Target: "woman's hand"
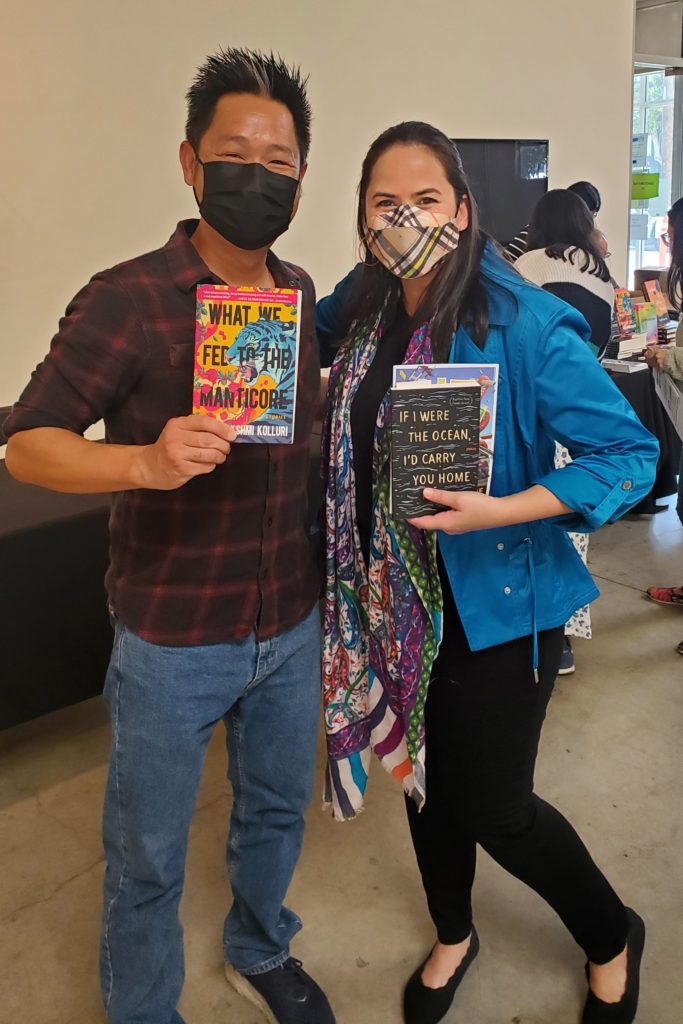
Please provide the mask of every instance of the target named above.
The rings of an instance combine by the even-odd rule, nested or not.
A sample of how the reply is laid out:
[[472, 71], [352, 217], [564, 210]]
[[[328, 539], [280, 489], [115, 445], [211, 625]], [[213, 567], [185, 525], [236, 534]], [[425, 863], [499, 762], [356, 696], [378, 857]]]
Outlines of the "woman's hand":
[[668, 348], [661, 348], [652, 344], [645, 352], [645, 360], [650, 368], [662, 370], [664, 369]]
[[425, 499], [446, 507], [445, 511], [430, 515], [410, 519], [411, 524], [420, 529], [439, 530], [449, 534], [462, 534], [474, 531], [496, 528], [568, 514], [573, 511], [543, 485], [534, 485], [524, 491], [504, 497], [492, 497], [479, 492], [463, 491], [448, 491], [425, 488], [423, 492]]
[[502, 507], [503, 499], [492, 497], [482, 493], [467, 491], [447, 491], [426, 488], [423, 493], [425, 499], [447, 507], [445, 511], [408, 520], [417, 528], [429, 530], [440, 530], [449, 534], [461, 534], [476, 530], [488, 529], [507, 525]]

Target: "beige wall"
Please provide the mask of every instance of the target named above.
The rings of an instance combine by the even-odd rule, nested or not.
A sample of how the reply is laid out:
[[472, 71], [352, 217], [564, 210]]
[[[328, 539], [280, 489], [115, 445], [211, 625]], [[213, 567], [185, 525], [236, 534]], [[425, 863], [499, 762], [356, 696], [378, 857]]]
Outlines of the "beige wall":
[[184, 94], [197, 63], [220, 43], [275, 48], [310, 72], [315, 117], [314, 142], [302, 206], [295, 224], [277, 251], [306, 265], [323, 293], [354, 261], [351, 225], [360, 160], [373, 136], [393, 122], [413, 118], [430, 120], [450, 134], [465, 137], [549, 137], [551, 186], [563, 186], [580, 177], [595, 181], [605, 197], [600, 223], [610, 241], [617, 277], [624, 274], [627, 229], [633, 17], [633, 0], [295, 0], [192, 0], [41, 0], [29, 6], [19, 0], [3, 0], [0, 11], [0, 120], [3, 143], [0, 188], [0, 405], [11, 403], [45, 350], [67, 300], [97, 270], [164, 242], [178, 219], [194, 214], [193, 198], [182, 182], [176, 154], [184, 119]]

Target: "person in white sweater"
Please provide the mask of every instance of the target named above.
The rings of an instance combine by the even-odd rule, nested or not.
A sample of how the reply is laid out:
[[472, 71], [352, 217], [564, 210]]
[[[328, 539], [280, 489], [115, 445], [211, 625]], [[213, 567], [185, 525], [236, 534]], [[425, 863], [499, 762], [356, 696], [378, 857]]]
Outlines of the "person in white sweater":
[[604, 258], [604, 244], [596, 229], [593, 216], [582, 199], [569, 190], [556, 189], [547, 193], [536, 206], [529, 227], [527, 252], [516, 261], [516, 268], [526, 278], [563, 299], [582, 313], [591, 328], [591, 343], [596, 353], [602, 350], [610, 339], [614, 291], [609, 270]]

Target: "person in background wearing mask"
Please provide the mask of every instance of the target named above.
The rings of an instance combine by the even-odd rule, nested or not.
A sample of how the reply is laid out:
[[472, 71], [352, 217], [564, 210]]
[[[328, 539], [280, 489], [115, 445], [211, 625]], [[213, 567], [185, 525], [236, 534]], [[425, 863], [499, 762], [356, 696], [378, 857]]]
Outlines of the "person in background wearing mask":
[[[667, 283], [667, 289], [670, 303], [680, 315], [683, 304], [683, 197], [671, 207], [668, 216], [668, 236], [666, 240], [671, 252], [671, 261]], [[683, 316], [681, 316], [676, 336], [676, 347], [660, 348], [652, 346], [646, 351], [646, 359], [650, 367], [669, 374], [683, 384]], [[683, 608], [683, 583], [679, 586], [650, 586], [646, 592], [649, 598], [657, 603]], [[683, 523], [683, 456], [682, 454], [679, 487], [678, 514]], [[676, 647], [677, 653], [683, 655], [683, 640]]]
[[[228, 858], [234, 901], [223, 928], [226, 971], [235, 987], [278, 1024], [334, 1024], [327, 998], [288, 950], [302, 923], [283, 903], [299, 855], [313, 780], [320, 699], [319, 575], [307, 540], [306, 515], [310, 437], [321, 372], [314, 332], [314, 290], [307, 273], [276, 258], [269, 250], [296, 213], [310, 140], [310, 112], [305, 79], [276, 56], [229, 48], [206, 59], [189, 90], [186, 136], [179, 149], [184, 181], [195, 190], [201, 218], [180, 222], [164, 247], [95, 275], [70, 305], [49, 350], [6, 422], [8, 469], [17, 479], [64, 492], [113, 492], [108, 595], [117, 630], [104, 694], [112, 717], [113, 744], [104, 813], [105, 875], [101, 962], [102, 995], [110, 1024], [183, 1024], [177, 1006], [184, 979], [183, 937], [178, 912], [183, 886], [188, 833], [207, 745], [219, 720], [226, 726], [233, 799]], [[298, 288], [303, 294], [295, 438], [292, 445], [237, 444], [233, 428], [207, 417], [192, 417], [196, 285], [203, 283]], [[108, 444], [85, 441], [84, 429], [103, 418]]]
[[[568, 190], [582, 198], [595, 220], [601, 207], [601, 197], [597, 188], [588, 181], [579, 181], [569, 186]], [[509, 262], [513, 263], [528, 250], [528, 243], [529, 225], [526, 225], [519, 233], [505, 248], [504, 255]], [[604, 242], [604, 254], [607, 254], [607, 243], [603, 236]]]
[[[447, 1015], [457, 988], [479, 949], [471, 902], [478, 843], [504, 868], [539, 893], [553, 907], [587, 956], [589, 987], [582, 1024], [633, 1024], [645, 927], [636, 913], [626, 908], [566, 819], [534, 793], [534, 769], [541, 729], [559, 665], [565, 621], [598, 592], [566, 536], [566, 529], [592, 530], [623, 515], [652, 485], [659, 448], [585, 345], [587, 325], [572, 307], [522, 279], [479, 229], [478, 215], [456, 147], [446, 135], [428, 124], [412, 121], [391, 127], [372, 143], [362, 166], [357, 223], [365, 263], [350, 298], [350, 331], [332, 365], [324, 429], [323, 462], [326, 479], [326, 591], [323, 680], [329, 759], [328, 792], [337, 819], [353, 818], [363, 806], [372, 749], [406, 792], [410, 828], [437, 940], [405, 987], [403, 1006], [405, 1024], [436, 1024]], [[501, 369], [491, 494], [425, 489], [424, 496], [443, 510], [405, 522], [389, 512], [390, 394], [393, 367], [404, 362], [497, 363]], [[553, 465], [556, 438], [566, 445], [575, 461], [561, 470]]]

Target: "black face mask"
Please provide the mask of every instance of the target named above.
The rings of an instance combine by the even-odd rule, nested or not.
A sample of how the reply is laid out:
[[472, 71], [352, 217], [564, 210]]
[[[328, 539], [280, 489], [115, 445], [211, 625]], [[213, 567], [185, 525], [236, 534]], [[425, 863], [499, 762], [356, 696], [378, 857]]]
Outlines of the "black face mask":
[[197, 158], [204, 169], [204, 190], [199, 209], [204, 220], [229, 242], [241, 249], [254, 250], [269, 246], [288, 229], [293, 213], [294, 202], [299, 183], [298, 179], [270, 171], [259, 163], [247, 164], [223, 161], [204, 162]]

